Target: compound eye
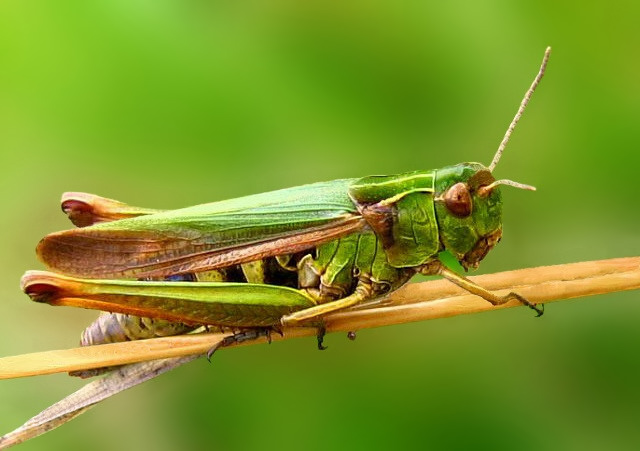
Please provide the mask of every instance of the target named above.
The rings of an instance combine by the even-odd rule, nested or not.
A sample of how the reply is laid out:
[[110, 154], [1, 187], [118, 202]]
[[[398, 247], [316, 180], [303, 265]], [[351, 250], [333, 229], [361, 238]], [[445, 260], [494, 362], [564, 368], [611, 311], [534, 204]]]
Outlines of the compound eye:
[[469, 216], [471, 214], [472, 206], [472, 200], [467, 186], [465, 183], [459, 182], [450, 187], [444, 196], [445, 204], [448, 210], [454, 215], [461, 218]]

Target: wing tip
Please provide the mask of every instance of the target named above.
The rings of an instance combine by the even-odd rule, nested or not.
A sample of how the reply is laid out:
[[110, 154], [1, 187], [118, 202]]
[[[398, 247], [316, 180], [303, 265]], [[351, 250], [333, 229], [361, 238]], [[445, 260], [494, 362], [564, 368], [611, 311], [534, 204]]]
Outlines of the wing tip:
[[[56, 238], [59, 234], [65, 232], [55, 232], [47, 235], [39, 241], [36, 247], [36, 254], [39, 260], [43, 263], [48, 267], [53, 267], [56, 260], [56, 247], [54, 242]], [[28, 271], [31, 272], [38, 272], [36, 271]]]

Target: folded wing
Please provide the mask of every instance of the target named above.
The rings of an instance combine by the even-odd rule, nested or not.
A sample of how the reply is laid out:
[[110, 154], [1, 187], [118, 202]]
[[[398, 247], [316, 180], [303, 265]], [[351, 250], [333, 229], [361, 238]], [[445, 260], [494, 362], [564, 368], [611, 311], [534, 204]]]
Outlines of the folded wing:
[[72, 276], [94, 278], [129, 278], [162, 277], [169, 275], [213, 269], [276, 255], [299, 252], [367, 227], [347, 193], [353, 179], [319, 183], [213, 203], [97, 224], [87, 227], [54, 233], [47, 236], [38, 244], [37, 252], [41, 260], [51, 269]]

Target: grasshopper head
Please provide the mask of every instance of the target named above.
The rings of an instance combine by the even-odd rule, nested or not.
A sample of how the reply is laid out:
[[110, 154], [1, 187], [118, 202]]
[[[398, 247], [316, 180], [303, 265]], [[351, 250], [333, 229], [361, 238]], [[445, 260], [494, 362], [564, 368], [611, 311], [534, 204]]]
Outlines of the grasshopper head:
[[444, 249], [452, 253], [465, 268], [476, 267], [488, 252], [500, 239], [502, 232], [502, 203], [500, 190], [497, 186], [487, 189], [495, 180], [489, 169], [479, 163], [464, 163], [453, 166], [446, 167], [437, 171], [435, 183], [435, 208], [440, 240]]
[[495, 180], [489, 168], [479, 163], [463, 163], [454, 166], [446, 167], [437, 171], [435, 182], [435, 208], [440, 240], [442, 247], [453, 254], [465, 269], [477, 267], [479, 263], [501, 238], [502, 232], [502, 201], [499, 185], [508, 185], [523, 189], [536, 190], [533, 187], [508, 180]]

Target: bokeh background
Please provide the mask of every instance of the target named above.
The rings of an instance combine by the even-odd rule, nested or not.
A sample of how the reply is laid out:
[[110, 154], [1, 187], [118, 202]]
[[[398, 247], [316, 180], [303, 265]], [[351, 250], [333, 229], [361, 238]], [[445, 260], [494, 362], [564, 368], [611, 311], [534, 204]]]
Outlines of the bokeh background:
[[[443, 2], [233, 1], [8, 1], [0, 3], [0, 356], [75, 346], [80, 330], [96, 316], [93, 312], [36, 305], [20, 292], [17, 281], [26, 269], [41, 268], [33, 247], [46, 233], [70, 227], [58, 206], [62, 191], [87, 191], [145, 207], [174, 208], [323, 180], [434, 168], [462, 161], [489, 162], [548, 45], [554, 48], [548, 71], [497, 170], [497, 175], [538, 186], [536, 193], [505, 189], [504, 240], [487, 258], [477, 273], [639, 254], [640, 78], [639, 2], [631, 1], [587, 2], [529, 1]], [[213, 365], [198, 361], [122, 394], [59, 429], [23, 445], [23, 449], [224, 449], [367, 449], [422, 446], [432, 449], [637, 449], [640, 444], [640, 347], [638, 291], [552, 304], [540, 320], [525, 308], [363, 331], [353, 343], [338, 335], [327, 336], [328, 352], [316, 352], [313, 338], [217, 353]], [[63, 375], [0, 382], [0, 432], [5, 433], [84, 383]]]

